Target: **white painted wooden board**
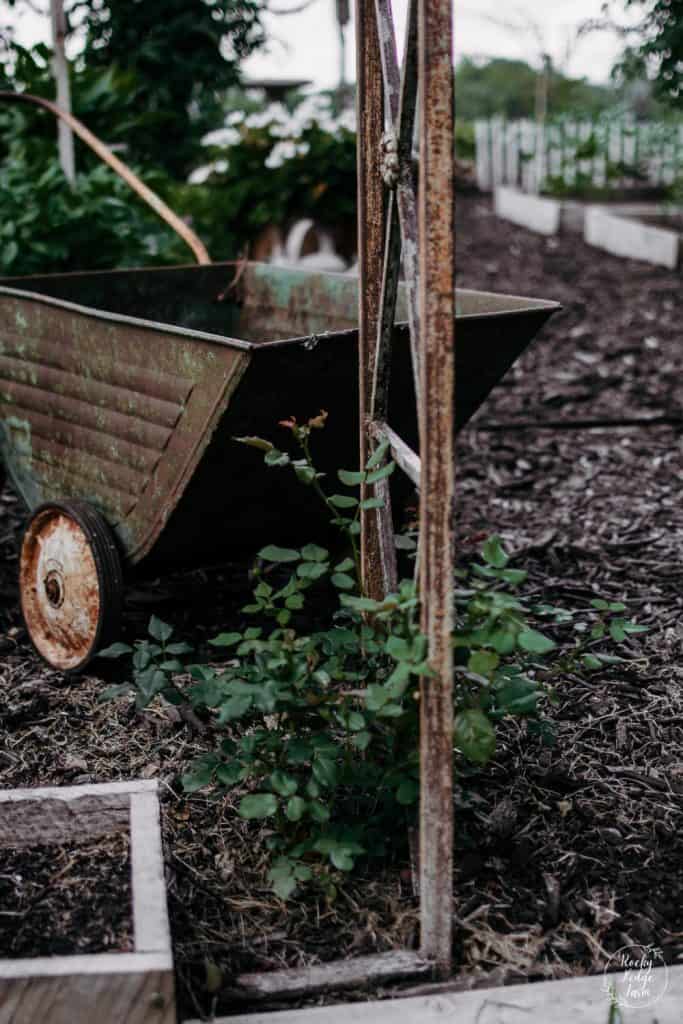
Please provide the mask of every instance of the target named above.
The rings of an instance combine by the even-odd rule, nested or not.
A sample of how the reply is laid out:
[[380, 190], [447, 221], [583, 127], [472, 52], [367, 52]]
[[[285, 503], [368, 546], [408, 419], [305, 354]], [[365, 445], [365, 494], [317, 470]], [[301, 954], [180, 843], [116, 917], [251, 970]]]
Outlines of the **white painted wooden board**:
[[635, 219], [639, 208], [634, 208], [633, 214], [629, 218], [595, 205], [586, 211], [584, 238], [587, 243], [621, 257], [640, 260], [673, 269], [677, 268], [679, 261], [680, 238], [678, 233], [670, 229], [645, 224]]
[[135, 782], [19, 790], [0, 792], [0, 846], [29, 846], [73, 840], [113, 832], [130, 831], [131, 846], [131, 890], [135, 952], [0, 960], [0, 1024], [175, 1024], [174, 975], [168, 922], [156, 781], [142, 780]]
[[[533, 983], [430, 996], [329, 1006], [309, 1009], [255, 1013], [219, 1018], [213, 1024], [608, 1024], [610, 1005], [603, 976], [598, 976]], [[620, 1024], [683, 1024], [683, 966], [668, 968], [666, 990], [654, 1005], [644, 1008], [622, 1007]], [[665, 969], [656, 968], [655, 975]], [[185, 1024], [201, 1024], [198, 1020]]]
[[135, 948], [137, 953], [168, 951], [172, 948], [166, 906], [166, 890], [161, 842], [160, 817], [157, 795], [153, 792], [133, 793], [130, 798], [131, 865]]
[[513, 188], [501, 186], [495, 189], [494, 205], [496, 214], [500, 217], [536, 232], [546, 235], [554, 235], [560, 230], [561, 204], [559, 200], [532, 195]]

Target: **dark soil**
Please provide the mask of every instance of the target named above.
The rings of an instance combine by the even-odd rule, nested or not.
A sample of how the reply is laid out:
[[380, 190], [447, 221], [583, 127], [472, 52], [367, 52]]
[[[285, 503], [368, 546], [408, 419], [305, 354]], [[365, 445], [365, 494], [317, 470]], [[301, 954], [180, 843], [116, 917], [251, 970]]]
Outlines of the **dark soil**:
[[677, 214], [673, 213], [665, 213], [657, 214], [632, 216], [630, 219], [634, 219], [647, 225], [672, 230], [683, 234], [683, 214]]
[[[529, 576], [527, 596], [578, 609], [598, 595], [626, 602], [630, 616], [651, 627], [643, 641], [627, 643], [628, 665], [558, 680], [559, 705], [546, 709], [557, 730], [557, 745], [546, 748], [517, 722], [504, 725], [494, 762], [468, 777], [461, 773], [456, 793], [455, 974], [460, 987], [599, 971], [613, 949], [650, 940], [672, 961], [683, 956], [682, 827], [683, 781], [682, 605], [683, 358], [679, 275], [595, 251], [573, 236], [545, 239], [498, 220], [485, 200], [463, 196], [457, 204], [459, 282], [469, 287], [556, 299], [565, 305], [458, 439], [458, 549], [463, 559], [474, 553], [481, 534], [499, 532]], [[127, 697], [105, 705], [96, 702], [108, 664], [79, 679], [64, 679], [41, 666], [29, 651], [15, 608], [13, 538], [19, 511], [6, 491], [0, 538], [5, 559], [1, 572], [0, 779], [5, 786], [159, 777], [181, 1018], [209, 1011], [206, 960], [219, 966], [225, 984], [217, 998], [218, 1009], [231, 1009], [230, 983], [238, 971], [302, 965], [417, 944], [418, 916], [405, 849], [380, 873], [375, 867], [341, 879], [333, 904], [310, 893], [285, 905], [270, 893], [264, 878], [267, 855], [257, 826], [236, 818], [238, 793], [182, 793], [177, 778], [195, 755], [213, 746], [212, 737], [187, 725], [174, 709], [157, 705], [139, 713]], [[140, 637], [152, 610], [194, 639], [239, 625], [250, 553], [233, 565], [136, 585], [128, 594], [126, 629]], [[576, 423], [619, 420], [632, 426], [579, 429]], [[292, 411], [273, 410], [273, 422]]]
[[31, 957], [133, 951], [132, 910], [128, 840], [126, 835], [117, 835], [77, 844], [63, 845], [52, 844], [26, 849], [0, 849], [0, 958], [13, 959]]

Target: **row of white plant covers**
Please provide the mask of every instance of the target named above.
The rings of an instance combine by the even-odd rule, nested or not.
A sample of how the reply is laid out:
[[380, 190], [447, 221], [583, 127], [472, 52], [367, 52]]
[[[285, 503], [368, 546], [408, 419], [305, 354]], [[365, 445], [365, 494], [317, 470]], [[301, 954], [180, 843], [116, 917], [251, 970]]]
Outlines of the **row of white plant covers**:
[[624, 118], [595, 121], [581, 121], [562, 119], [540, 123], [530, 120], [508, 121], [501, 119], [475, 121], [477, 185], [485, 192], [499, 185], [511, 185], [530, 193], [548, 190], [559, 192], [584, 187], [624, 189], [670, 186], [683, 176], [683, 123], [637, 122]]

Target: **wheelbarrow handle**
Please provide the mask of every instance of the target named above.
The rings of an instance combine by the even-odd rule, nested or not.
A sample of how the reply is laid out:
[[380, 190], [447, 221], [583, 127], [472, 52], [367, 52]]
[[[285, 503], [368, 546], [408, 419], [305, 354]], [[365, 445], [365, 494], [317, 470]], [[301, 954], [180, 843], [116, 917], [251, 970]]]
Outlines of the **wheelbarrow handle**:
[[49, 100], [31, 94], [0, 90], [0, 101], [28, 103], [43, 107], [70, 126], [74, 133], [84, 142], [106, 163], [182, 238], [192, 251], [199, 264], [209, 264], [211, 260], [203, 243], [184, 221], [180, 218], [115, 155], [112, 151], [75, 117]]

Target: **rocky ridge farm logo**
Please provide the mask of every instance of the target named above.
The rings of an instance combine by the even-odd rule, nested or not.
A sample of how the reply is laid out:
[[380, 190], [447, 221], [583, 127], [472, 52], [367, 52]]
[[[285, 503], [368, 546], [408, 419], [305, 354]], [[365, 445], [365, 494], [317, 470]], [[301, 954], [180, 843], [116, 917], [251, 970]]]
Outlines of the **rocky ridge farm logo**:
[[641, 945], [635, 944], [622, 947], [610, 956], [604, 970], [603, 987], [613, 1004], [621, 1008], [644, 1008], [653, 1006], [660, 1000], [666, 991], [668, 983], [668, 971], [661, 949], [650, 945]]

